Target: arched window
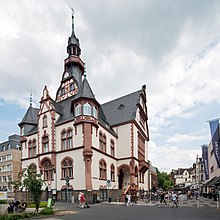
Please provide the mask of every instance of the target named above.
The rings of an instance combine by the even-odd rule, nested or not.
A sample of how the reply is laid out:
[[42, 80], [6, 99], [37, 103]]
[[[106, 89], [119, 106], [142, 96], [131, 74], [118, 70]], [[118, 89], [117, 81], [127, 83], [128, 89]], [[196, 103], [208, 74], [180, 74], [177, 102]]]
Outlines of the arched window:
[[53, 171], [51, 163], [49, 160], [46, 160], [43, 164], [43, 172], [44, 180], [53, 180]]
[[81, 115], [81, 104], [77, 104], [75, 110], [75, 116]]
[[7, 146], [9, 151], [11, 149], [11, 145], [9, 144]]
[[66, 177], [73, 178], [73, 161], [71, 159], [67, 158], [62, 162], [61, 166], [62, 170], [62, 178], [65, 179]]
[[99, 135], [99, 148], [102, 152], [103, 150], [103, 143], [102, 136], [102, 132], [100, 130]]
[[111, 154], [110, 152], [111, 156], [115, 157], [115, 145], [113, 140], [111, 140], [110, 145], [111, 150], [110, 148], [111, 152]]
[[43, 148], [42, 146], [42, 152], [45, 153], [49, 152], [49, 140], [48, 136], [44, 136], [42, 139], [42, 144]]
[[113, 164], [112, 164], [110, 168], [111, 170], [111, 174], [110, 175], [111, 177], [111, 181], [115, 181], [115, 168]]
[[62, 130], [61, 137], [61, 146], [62, 150], [63, 150], [67, 149], [67, 145], [66, 134], [66, 130], [64, 130], [63, 132]]
[[43, 117], [43, 128], [47, 127], [47, 116], [45, 114]]
[[2, 146], [2, 151], [5, 151], [5, 145]]
[[33, 142], [33, 146], [32, 144], [33, 148], [33, 156], [36, 156], [36, 149], [37, 145], [36, 144], [36, 140], [34, 138]]
[[102, 134], [101, 130], [99, 133], [99, 149], [104, 152], [106, 152], [106, 135], [104, 134]]
[[106, 135], [104, 133], [103, 138], [103, 151], [106, 152]]
[[94, 105], [93, 108], [93, 117], [98, 118], [97, 109]]
[[33, 157], [36, 156], [36, 142], [35, 138], [32, 142], [31, 139], [28, 143], [28, 153], [29, 151], [28, 155], [29, 153], [29, 157]]
[[86, 115], [91, 115], [91, 106], [88, 102], [84, 104], [83, 107], [83, 114]]
[[28, 145], [28, 153], [29, 157], [32, 157], [32, 144], [31, 140], [29, 140]]
[[67, 145], [69, 149], [72, 148], [73, 148], [73, 137], [72, 130], [68, 130], [67, 135]]
[[102, 159], [99, 163], [99, 178], [103, 180], [106, 180], [107, 178], [107, 176], [106, 173], [107, 175], [106, 171], [107, 173], [106, 166], [106, 162], [103, 160]]

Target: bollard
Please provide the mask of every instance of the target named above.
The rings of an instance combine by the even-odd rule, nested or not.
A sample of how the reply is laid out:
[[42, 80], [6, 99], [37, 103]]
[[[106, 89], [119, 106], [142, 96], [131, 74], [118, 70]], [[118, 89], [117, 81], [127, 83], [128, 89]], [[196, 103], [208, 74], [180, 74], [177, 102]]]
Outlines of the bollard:
[[117, 207], [119, 204], [119, 197], [117, 197]]
[[217, 209], [219, 209], [219, 202], [217, 197]]
[[199, 197], [197, 197], [197, 208], [199, 208]]

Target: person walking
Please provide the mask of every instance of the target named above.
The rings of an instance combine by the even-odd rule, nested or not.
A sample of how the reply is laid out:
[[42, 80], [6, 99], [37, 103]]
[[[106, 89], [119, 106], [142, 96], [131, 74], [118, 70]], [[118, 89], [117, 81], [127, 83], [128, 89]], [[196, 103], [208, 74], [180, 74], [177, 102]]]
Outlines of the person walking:
[[84, 209], [85, 207], [86, 200], [83, 192], [81, 195], [80, 201], [81, 203], [81, 208]]
[[126, 194], [127, 201], [126, 205], [129, 206], [127, 205], [132, 205], [131, 202], [131, 194], [129, 193]]
[[164, 202], [165, 206], [166, 208], [167, 206], [167, 205], [165, 197], [165, 194], [162, 190], [160, 193], [160, 200], [159, 209]]
[[172, 192], [171, 199], [173, 203], [172, 208], [173, 208], [175, 204], [176, 208], [178, 207], [178, 201], [177, 194], [174, 192]]
[[79, 208], [81, 208], [81, 200], [82, 192], [79, 192], [78, 197], [79, 204]]

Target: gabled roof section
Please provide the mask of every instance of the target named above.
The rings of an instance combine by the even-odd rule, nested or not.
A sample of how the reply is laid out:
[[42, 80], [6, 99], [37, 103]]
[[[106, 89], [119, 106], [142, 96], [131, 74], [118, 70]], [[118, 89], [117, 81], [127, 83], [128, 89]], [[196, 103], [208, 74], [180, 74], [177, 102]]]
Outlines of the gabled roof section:
[[33, 108], [31, 104], [27, 111], [22, 120], [19, 124], [19, 125], [24, 123], [27, 124], [36, 124], [37, 126], [38, 120], [38, 115], [39, 109], [37, 108]]
[[53, 100], [52, 98], [51, 100], [52, 104], [54, 107], [56, 112], [60, 114], [61, 116], [63, 114], [63, 110], [61, 105]]
[[105, 116], [108, 123], [112, 126], [126, 122], [133, 120], [136, 118], [137, 104], [139, 103], [140, 99], [140, 95], [142, 94], [143, 90], [139, 90], [135, 92], [119, 98], [101, 105], [101, 107], [103, 111]]
[[89, 84], [87, 80], [86, 75], [84, 75], [84, 79], [80, 88], [76, 96], [76, 100], [78, 98], [85, 98], [94, 99], [95, 101], [95, 97]]

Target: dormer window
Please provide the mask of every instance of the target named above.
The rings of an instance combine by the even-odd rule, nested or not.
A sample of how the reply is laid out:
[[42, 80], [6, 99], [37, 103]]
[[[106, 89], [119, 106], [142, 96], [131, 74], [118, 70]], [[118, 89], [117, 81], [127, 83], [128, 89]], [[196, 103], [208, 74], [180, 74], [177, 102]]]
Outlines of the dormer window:
[[77, 116], [81, 115], [81, 104], [77, 104], [75, 108], [75, 116]]
[[91, 115], [91, 105], [89, 103], [85, 103], [83, 106], [83, 114], [86, 115]]
[[93, 116], [96, 118], [98, 118], [97, 109], [94, 105], [93, 107]]
[[24, 127], [21, 127], [21, 136], [24, 136]]

